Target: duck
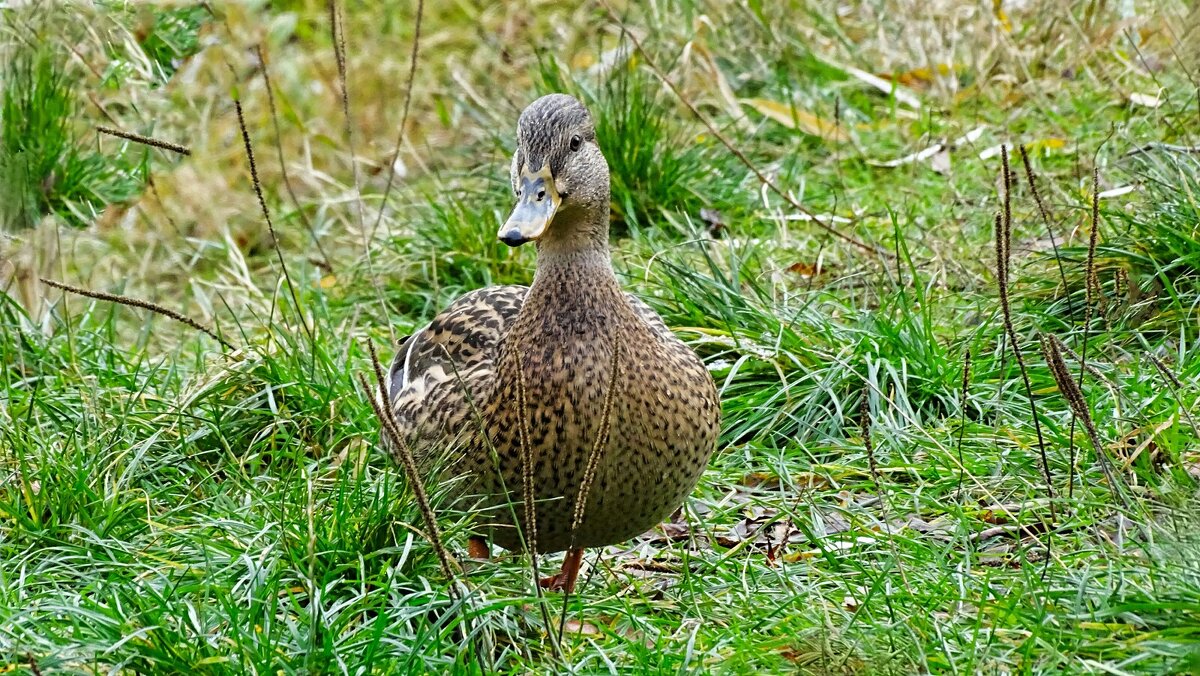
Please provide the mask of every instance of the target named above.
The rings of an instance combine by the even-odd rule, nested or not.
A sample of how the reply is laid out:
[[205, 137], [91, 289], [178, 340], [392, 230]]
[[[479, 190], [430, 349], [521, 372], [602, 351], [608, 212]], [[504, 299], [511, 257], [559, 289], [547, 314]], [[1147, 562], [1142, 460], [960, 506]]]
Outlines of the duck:
[[406, 447], [424, 470], [450, 478], [451, 504], [473, 512], [475, 533], [468, 541], [468, 556], [487, 559], [491, 543], [513, 552], [566, 553], [559, 573], [538, 581], [541, 587], [571, 593], [575, 586], [584, 550], [622, 543], [655, 527], [680, 507], [694, 489], [715, 450], [720, 429], [720, 402], [713, 379], [701, 359], [645, 302], [622, 289], [612, 265], [609, 246], [610, 174], [590, 112], [577, 98], [554, 93], [532, 101], [519, 116], [509, 175], [516, 205], [496, 236], [510, 248], [534, 244], [537, 265], [530, 285], [489, 286], [461, 295], [426, 325], [400, 341], [388, 375], [390, 408], [399, 436], [390, 447], [393, 454]]

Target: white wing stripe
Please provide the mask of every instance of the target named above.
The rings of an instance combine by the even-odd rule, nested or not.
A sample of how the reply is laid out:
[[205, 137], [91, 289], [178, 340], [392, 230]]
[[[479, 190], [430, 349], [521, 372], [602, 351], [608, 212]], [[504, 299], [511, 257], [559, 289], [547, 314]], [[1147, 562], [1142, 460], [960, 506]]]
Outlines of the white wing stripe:
[[401, 388], [407, 387], [410, 377], [409, 370], [413, 350], [421, 335], [430, 327], [432, 321], [417, 331], [413, 332], [412, 336], [409, 341], [409, 345], [406, 351], [404, 365], [402, 372], [402, 377]]

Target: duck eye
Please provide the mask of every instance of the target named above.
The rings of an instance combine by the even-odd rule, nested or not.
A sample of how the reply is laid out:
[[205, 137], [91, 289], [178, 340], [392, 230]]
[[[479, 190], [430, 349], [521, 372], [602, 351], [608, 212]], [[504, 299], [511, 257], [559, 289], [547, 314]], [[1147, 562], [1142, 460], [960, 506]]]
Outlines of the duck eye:
[[581, 147], [582, 143], [582, 139], [580, 135], [573, 135], [570, 141], [570, 150], [574, 152], [578, 151]]

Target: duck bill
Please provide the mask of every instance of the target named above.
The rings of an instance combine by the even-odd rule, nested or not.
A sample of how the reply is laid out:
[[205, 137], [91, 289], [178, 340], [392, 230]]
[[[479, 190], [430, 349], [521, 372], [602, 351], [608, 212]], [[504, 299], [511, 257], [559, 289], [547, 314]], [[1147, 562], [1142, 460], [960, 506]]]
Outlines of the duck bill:
[[519, 186], [519, 195], [518, 202], [511, 215], [501, 227], [498, 233], [499, 240], [512, 247], [519, 246], [530, 241], [536, 241], [546, 232], [561, 202], [561, 198], [548, 167], [544, 165], [542, 169], [537, 172], [524, 171], [518, 180]]

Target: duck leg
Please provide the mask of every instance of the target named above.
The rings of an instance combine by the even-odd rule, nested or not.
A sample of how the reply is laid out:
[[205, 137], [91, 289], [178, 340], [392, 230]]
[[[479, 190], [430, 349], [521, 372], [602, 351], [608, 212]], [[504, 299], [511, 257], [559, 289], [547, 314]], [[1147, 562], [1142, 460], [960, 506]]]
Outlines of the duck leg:
[[538, 586], [554, 591], [562, 591], [568, 594], [573, 592], [576, 580], [582, 561], [583, 549], [570, 549], [564, 559], [561, 571], [557, 574], [540, 580]]
[[486, 539], [479, 536], [471, 536], [468, 540], [468, 557], [475, 559], [486, 560], [490, 559], [490, 548]]

